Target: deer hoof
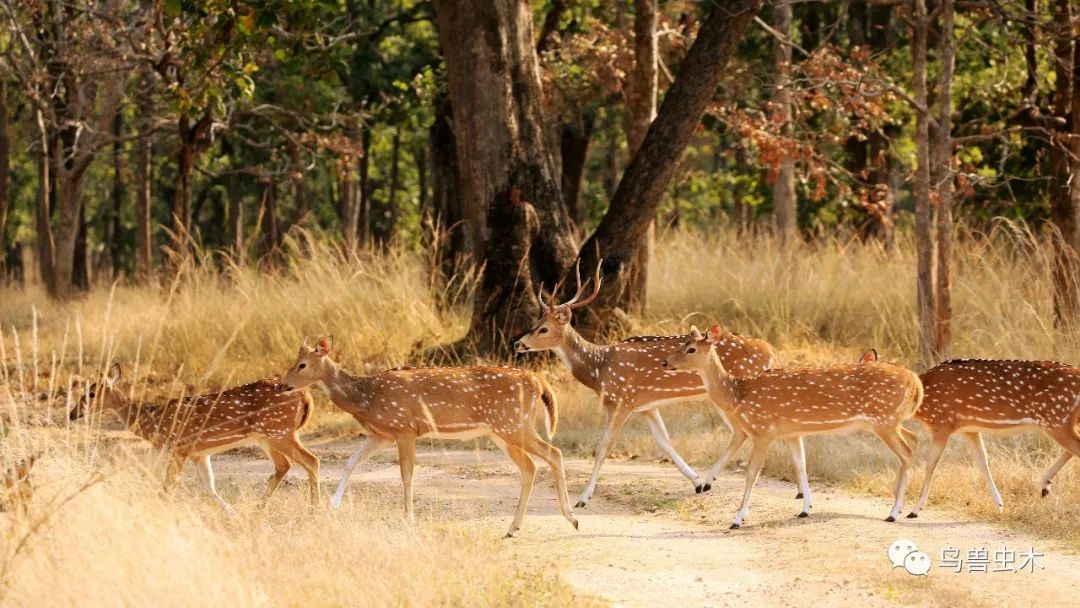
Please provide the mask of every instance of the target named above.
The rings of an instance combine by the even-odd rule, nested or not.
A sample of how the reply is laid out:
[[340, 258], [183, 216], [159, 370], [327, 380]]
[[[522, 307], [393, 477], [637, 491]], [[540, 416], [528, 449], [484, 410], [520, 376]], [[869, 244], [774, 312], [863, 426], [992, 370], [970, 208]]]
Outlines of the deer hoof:
[[799, 518], [805, 518], [809, 516], [809, 513], [805, 511], [801, 512], [796, 516]]
[[1051, 493], [1050, 492], [1049, 488], [1043, 488], [1041, 491], [1041, 496], [1045, 498], [1047, 496]]
[[802, 492], [798, 492], [795, 497], [797, 499], [803, 499], [804, 497], [804, 496]]
[[741, 527], [741, 524], [737, 523], [732, 523], [729, 529], [737, 529]]
[[695, 493], [697, 494], [701, 494], [704, 490], [704, 485], [702, 484], [696, 484], [695, 487]]
[[575, 504], [575, 508], [584, 508], [586, 505], [585, 501], [580, 500]]
[[711, 483], [705, 483], [702, 487], [701, 491], [702, 493], [707, 492], [708, 492], [712, 489]]
[[918, 513], [914, 512], [910, 512], [907, 516], [908, 519], [914, 519], [918, 517]]
[[894, 517], [891, 515], [884, 520], [887, 522], [895, 522], [895, 517]]

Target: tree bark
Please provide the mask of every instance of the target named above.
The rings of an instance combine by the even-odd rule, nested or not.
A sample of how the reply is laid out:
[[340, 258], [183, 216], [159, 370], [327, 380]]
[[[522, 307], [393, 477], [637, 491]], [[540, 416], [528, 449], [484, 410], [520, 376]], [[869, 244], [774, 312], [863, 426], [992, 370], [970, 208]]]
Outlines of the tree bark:
[[359, 233], [359, 241], [365, 245], [371, 243], [372, 227], [371, 222], [372, 202], [369, 170], [371, 158], [372, 134], [370, 127], [364, 127], [361, 135], [362, 155], [359, 160], [359, 181], [355, 186], [354, 196], [357, 213], [357, 229]]
[[433, 198], [432, 204], [433, 212], [430, 228], [432, 232], [430, 242], [435, 249], [433, 272], [438, 271], [444, 280], [462, 268], [470, 259], [472, 249], [464, 223], [459, 186], [459, 174], [456, 153], [455, 137], [450, 122], [452, 111], [449, 99], [436, 100], [434, 120], [429, 130], [429, 143], [431, 163]]
[[[773, 38], [774, 69], [776, 76], [773, 97], [775, 119], [780, 125], [782, 135], [790, 138], [792, 131], [792, 82], [791, 75], [793, 18], [791, 0], [775, 0], [773, 8], [773, 29], [783, 36], [784, 40]], [[795, 186], [795, 165], [793, 156], [785, 154], [779, 161], [772, 190], [772, 199], [777, 233], [782, 244], [791, 242], [797, 230], [797, 202]]]
[[305, 178], [305, 170], [302, 160], [300, 146], [294, 142], [289, 147], [290, 155], [292, 190], [293, 202], [297, 224], [305, 224], [309, 221], [310, 206]]
[[52, 204], [52, 153], [49, 135], [42, 110], [36, 109], [35, 114], [38, 138], [37, 146], [38, 186], [35, 222], [38, 246], [38, 255], [39, 273], [49, 292], [53, 292], [54, 281], [53, 274], [56, 254], [53, 230], [51, 226]]
[[[626, 129], [629, 152], [632, 156], [637, 153], [649, 127], [655, 119], [657, 110], [658, 82], [658, 44], [657, 33], [658, 11], [657, 0], [634, 0], [634, 39], [635, 59], [633, 71], [626, 83], [627, 95], [627, 125]], [[649, 226], [630, 264], [626, 267], [623, 295], [618, 305], [624, 312], [639, 315], [645, 313], [649, 265], [655, 249], [655, 219]]]
[[[435, 14], [447, 69], [448, 88], [452, 106], [462, 205], [484, 274], [477, 291], [467, 342], [483, 352], [509, 353], [509, 337], [529, 327], [538, 309], [533, 295], [534, 279], [551, 284], [568, 269], [574, 256], [574, 238], [543, 131], [542, 91], [534, 38], [531, 4], [522, 0], [435, 0]], [[510, 236], [522, 237], [526, 240], [514, 243]]]
[[929, 126], [930, 118], [927, 106], [927, 48], [928, 20], [925, 0], [913, 0], [913, 39], [912, 43], [914, 94], [916, 118], [916, 143], [917, 161], [912, 194], [914, 200], [916, 220], [915, 230], [917, 249], [917, 307], [919, 331], [919, 365], [925, 369], [936, 363], [935, 344], [935, 286], [933, 278], [933, 243], [930, 201], [931, 161]]
[[172, 208], [171, 228], [172, 232], [171, 255], [175, 257], [171, 264], [174, 271], [179, 267], [179, 263], [187, 256], [190, 242], [189, 238], [191, 223], [191, 190], [195, 163], [209, 145], [212, 122], [211, 112], [207, 110], [193, 125], [187, 115], [181, 115], [177, 124], [180, 143], [176, 158], [177, 166], [177, 181]]
[[[1051, 210], [1051, 219], [1058, 233], [1055, 239], [1056, 247], [1053, 274], [1055, 290], [1054, 306], [1055, 323], [1059, 325], [1073, 324], [1080, 316], [1080, 257], [1080, 220], [1077, 216], [1080, 209], [1074, 203], [1069, 184], [1077, 179], [1071, 171], [1073, 164], [1069, 157], [1069, 148], [1076, 144], [1056, 137], [1049, 149], [1049, 171], [1050, 177], [1048, 188]], [[1053, 97], [1053, 114], [1064, 119], [1070, 115], [1074, 96], [1073, 59], [1075, 45], [1071, 35], [1072, 8], [1069, 0], [1055, 0], [1053, 17], [1054, 45], [1053, 61], [1056, 82]], [[1064, 128], [1075, 133], [1079, 130], [1076, 123], [1072, 122], [1071, 129]]]
[[264, 256], [269, 257], [274, 256], [279, 252], [281, 240], [277, 214], [277, 189], [274, 179], [268, 178], [262, 185], [262, 196], [260, 214]]
[[651, 125], [643, 142], [627, 168], [605, 215], [597, 229], [581, 248], [580, 257], [584, 269], [594, 268], [598, 255], [604, 258], [603, 270], [605, 288], [583, 321], [583, 327], [598, 328], [624, 300], [626, 270], [648, 230], [664, 192], [677, 168], [679, 159], [690, 141], [721, 79], [724, 67], [733, 54], [748, 25], [762, 4], [761, 0], [738, 0], [715, 5], [701, 27], [682, 64], [679, 75], [667, 93], [656, 119]]
[[392, 140], [390, 179], [388, 202], [387, 226], [383, 229], [384, 237], [384, 242], [389, 243], [393, 241], [397, 230], [397, 225], [400, 212], [397, 199], [400, 188], [400, 174], [399, 170], [400, 160], [400, 145], [401, 137], [400, 128], [395, 128]]
[[953, 224], [952, 208], [953, 202], [953, 160], [951, 131], [952, 95], [952, 84], [955, 58], [954, 37], [954, 0], [942, 0], [940, 47], [941, 71], [937, 92], [939, 108], [936, 135], [935, 183], [937, 210], [937, 263], [935, 321], [935, 354], [940, 359], [947, 358], [952, 335], [951, 262]]
[[153, 170], [152, 163], [152, 143], [149, 125], [149, 109], [144, 107], [142, 113], [144, 131], [138, 140], [136, 154], [137, 211], [136, 230], [136, 259], [138, 279], [143, 283], [148, 283], [153, 275], [152, 199]]
[[11, 200], [10, 177], [10, 158], [11, 146], [8, 125], [8, 81], [6, 76], [0, 75], [0, 281], [4, 276], [4, 261], [7, 251], [5, 238], [7, 221]]
[[567, 207], [570, 218], [579, 227], [585, 218], [582, 200], [582, 186], [595, 117], [592, 113], [586, 113], [576, 122], [569, 122], [562, 125], [560, 144], [560, 155], [562, 163], [561, 180], [563, 199]]

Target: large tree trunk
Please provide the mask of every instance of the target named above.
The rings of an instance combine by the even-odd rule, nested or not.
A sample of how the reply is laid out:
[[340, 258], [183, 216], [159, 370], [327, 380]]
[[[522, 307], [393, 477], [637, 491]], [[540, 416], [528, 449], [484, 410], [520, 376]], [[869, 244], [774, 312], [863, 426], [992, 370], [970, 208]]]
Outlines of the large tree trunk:
[[264, 255], [268, 258], [276, 256], [280, 249], [281, 240], [277, 212], [277, 191], [276, 184], [273, 178], [267, 178], [262, 184], [262, 198], [260, 211], [263, 246]]
[[930, 201], [931, 158], [929, 128], [930, 118], [927, 102], [927, 46], [928, 20], [925, 0], [913, 0], [914, 37], [912, 42], [913, 62], [914, 98], [916, 105], [916, 143], [917, 161], [912, 194], [914, 200], [916, 220], [915, 230], [917, 249], [917, 307], [919, 331], [919, 365], [925, 369], [936, 363], [935, 347], [935, 285], [933, 279], [933, 243]]
[[151, 123], [153, 111], [149, 103], [144, 102], [139, 109], [142, 132], [137, 142], [135, 159], [136, 199], [136, 267], [138, 280], [143, 283], [148, 283], [153, 275], [152, 191], [153, 181], [152, 130]]
[[305, 178], [306, 171], [302, 161], [300, 146], [294, 142], [289, 147], [290, 155], [292, 192], [293, 202], [297, 224], [305, 224], [309, 221], [310, 207], [307, 185]]
[[[1071, 171], [1072, 165], [1069, 155], [1070, 142], [1055, 138], [1049, 150], [1049, 171], [1050, 177], [1048, 188], [1051, 210], [1051, 218], [1057, 231], [1055, 258], [1053, 273], [1055, 290], [1054, 307], [1056, 324], [1072, 324], [1080, 315], [1080, 296], [1078, 292], [1080, 275], [1080, 259], [1077, 254], [1080, 249], [1080, 208], [1074, 205], [1070, 184], [1077, 179]], [[1054, 6], [1053, 24], [1054, 32], [1054, 55], [1055, 89], [1053, 97], [1053, 115], [1063, 118], [1068, 117], [1071, 111], [1074, 93], [1073, 41], [1071, 33], [1072, 10], [1070, 0], [1056, 0]], [[1071, 132], [1080, 133], [1080, 128], [1073, 122]]]
[[[781, 132], [784, 136], [790, 137], [792, 132], [792, 82], [791, 75], [793, 18], [791, 0], [775, 0], [773, 10], [773, 27], [784, 39], [773, 39], [773, 54], [775, 75], [775, 89], [773, 95], [774, 121], [780, 124]], [[777, 233], [782, 243], [788, 243], [794, 238], [797, 228], [797, 202], [795, 186], [795, 169], [794, 158], [785, 154], [779, 161], [772, 190], [772, 197]]]
[[35, 225], [37, 237], [39, 274], [48, 291], [52, 294], [54, 283], [53, 274], [56, 256], [54, 234], [51, 226], [52, 204], [52, 156], [51, 143], [42, 110], [38, 109], [35, 113], [38, 139], [37, 148], [38, 189], [35, 216]]
[[624, 173], [606, 214], [597, 229], [581, 249], [582, 268], [594, 268], [598, 255], [604, 258], [603, 273], [606, 287], [584, 320], [587, 327], [598, 328], [625, 299], [627, 268], [649, 228], [665, 190], [677, 168], [679, 159], [690, 141], [722, 77], [724, 66], [733, 54], [748, 25], [761, 6], [761, 0], [737, 0], [715, 5], [683, 61], [678, 77], [667, 93], [656, 119], [652, 123], [643, 142]]
[[953, 200], [953, 160], [951, 131], [952, 93], [952, 84], [954, 65], [954, 0], [942, 0], [941, 34], [940, 41], [941, 72], [937, 91], [939, 108], [938, 125], [935, 131], [935, 165], [934, 176], [937, 199], [937, 263], [935, 321], [935, 354], [940, 359], [947, 358], [951, 337], [952, 304], [951, 299], [951, 261], [953, 222], [952, 210]]
[[[658, 46], [657, 31], [658, 13], [657, 0], [634, 0], [634, 68], [626, 83], [627, 95], [627, 125], [626, 130], [629, 152], [632, 156], [637, 153], [657, 113], [658, 79]], [[625, 313], [641, 314], [645, 311], [649, 264], [655, 248], [655, 219], [649, 226], [631, 262], [626, 269], [622, 297], [618, 305]]]
[[435, 13], [447, 68], [464, 213], [485, 272], [479, 285], [467, 342], [486, 352], [509, 352], [509, 336], [527, 328], [535, 318], [534, 278], [551, 284], [567, 270], [574, 256], [573, 235], [543, 132], [542, 92], [534, 43], [531, 4], [522, 0], [435, 0]]
[[7, 250], [5, 238], [7, 221], [11, 201], [10, 178], [10, 155], [11, 147], [8, 126], [8, 82], [6, 76], [0, 74], [0, 281], [4, 276], [4, 265], [5, 254]]
[[586, 219], [582, 201], [582, 186], [595, 117], [593, 113], [589, 112], [579, 117], [579, 121], [562, 124], [560, 141], [561, 175], [562, 195], [572, 221], [579, 226]]
[[434, 119], [429, 134], [433, 196], [432, 207], [433, 211], [429, 229], [432, 233], [429, 241], [435, 249], [433, 272], [438, 271], [441, 275], [440, 279], [445, 280], [462, 268], [465, 263], [471, 260], [472, 249], [464, 221], [459, 186], [459, 174], [456, 153], [455, 137], [450, 122], [452, 111], [449, 99], [436, 100]]

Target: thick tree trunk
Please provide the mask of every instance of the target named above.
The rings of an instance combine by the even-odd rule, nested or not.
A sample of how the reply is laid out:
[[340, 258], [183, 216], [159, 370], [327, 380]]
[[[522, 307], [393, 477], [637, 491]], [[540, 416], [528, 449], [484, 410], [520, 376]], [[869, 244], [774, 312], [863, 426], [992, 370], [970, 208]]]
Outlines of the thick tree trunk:
[[951, 131], [952, 95], [952, 83], [955, 57], [953, 25], [954, 21], [954, 0], [942, 0], [940, 49], [941, 69], [937, 93], [939, 106], [938, 127], [935, 131], [935, 166], [934, 175], [937, 204], [937, 261], [935, 321], [935, 354], [940, 359], [947, 359], [951, 338], [952, 305], [951, 300], [951, 261], [953, 222], [952, 210], [953, 200], [953, 160]]
[[916, 220], [915, 228], [917, 249], [917, 308], [919, 331], [919, 366], [925, 369], [936, 363], [935, 344], [935, 286], [933, 278], [933, 243], [930, 201], [931, 158], [929, 128], [930, 118], [927, 102], [927, 46], [928, 20], [925, 0], [913, 0], [914, 37], [912, 42], [913, 62], [914, 98], [916, 103], [916, 135], [917, 167], [915, 172], [912, 196], [914, 200]]
[[[1074, 205], [1069, 183], [1076, 181], [1069, 155], [1069, 147], [1075, 143], [1056, 138], [1049, 150], [1049, 171], [1050, 177], [1048, 188], [1051, 210], [1051, 218], [1057, 231], [1055, 261], [1053, 272], [1055, 291], [1054, 307], [1056, 324], [1061, 325], [1074, 323], [1080, 316], [1080, 258], [1077, 253], [1080, 249], [1080, 208]], [[1074, 95], [1073, 42], [1070, 29], [1072, 10], [1070, 0], [1055, 0], [1053, 17], [1054, 37], [1054, 55], [1055, 89], [1053, 97], [1053, 114], [1064, 119], [1070, 115]], [[1080, 132], [1080, 128], [1073, 122], [1071, 131], [1075, 133]]]
[[567, 270], [574, 256], [573, 235], [543, 132], [542, 91], [535, 47], [531, 4], [522, 0], [435, 0], [435, 14], [447, 69], [464, 213], [485, 270], [477, 292], [467, 341], [483, 352], [509, 352], [510, 336], [527, 328], [535, 320], [534, 278], [551, 284]]
[[560, 144], [562, 195], [572, 221], [579, 227], [585, 218], [582, 200], [582, 185], [595, 116], [587, 112], [577, 123], [571, 122], [562, 125]]
[[[633, 71], [626, 83], [627, 93], [627, 123], [626, 130], [629, 152], [632, 156], [637, 153], [657, 113], [658, 79], [658, 44], [657, 33], [658, 11], [657, 0], [634, 0], [634, 41], [635, 59]], [[618, 306], [625, 312], [639, 315], [645, 312], [649, 265], [655, 249], [655, 219], [649, 226], [631, 262], [626, 268], [624, 286]]]
[[262, 185], [262, 198], [260, 207], [261, 227], [264, 256], [270, 257], [276, 255], [280, 248], [280, 232], [277, 213], [277, 188], [274, 180], [270, 177]]
[[637, 153], [633, 157], [612, 199], [607, 213], [594, 233], [581, 248], [580, 256], [584, 270], [595, 267], [597, 256], [603, 256], [605, 288], [600, 297], [590, 308], [584, 325], [594, 328], [601, 327], [601, 321], [611, 318], [613, 309], [624, 301], [626, 270], [648, 230], [664, 192], [676, 170], [680, 157], [690, 141], [722, 77], [724, 66], [733, 54], [748, 25], [761, 6], [761, 0], [739, 0], [714, 5], [711, 13], [704, 21], [682, 64], [679, 75], [665, 96], [661, 107]]
[[8, 125], [8, 82], [6, 76], [0, 75], [0, 280], [4, 275], [4, 262], [6, 250], [6, 240], [5, 240], [7, 220], [11, 201], [10, 176], [10, 158], [11, 146]]
[[50, 294], [54, 292], [55, 241], [51, 225], [52, 205], [52, 157], [51, 142], [45, 124], [45, 119], [41, 110], [35, 110], [37, 127], [38, 145], [37, 167], [38, 171], [38, 188], [35, 215], [35, 224], [37, 239], [39, 273]]
[[[791, 75], [793, 18], [791, 0], [775, 0], [773, 8], [773, 27], [785, 40], [773, 39], [773, 53], [775, 77], [775, 89], [773, 95], [774, 121], [781, 125], [781, 133], [789, 138], [792, 131], [792, 82]], [[772, 199], [777, 233], [782, 243], [788, 243], [794, 239], [797, 228], [797, 202], [795, 186], [795, 166], [793, 157], [786, 155], [778, 161], [772, 191]]]
[[472, 258], [473, 252], [464, 221], [459, 188], [459, 174], [456, 153], [455, 137], [450, 122], [452, 112], [449, 100], [436, 101], [434, 119], [429, 134], [433, 196], [433, 215], [430, 228], [432, 234], [430, 241], [435, 249], [433, 272], [439, 270], [442, 279], [449, 278]]
[[306, 172], [302, 160], [300, 148], [296, 143], [291, 143], [289, 150], [290, 154], [292, 194], [296, 220], [297, 225], [307, 223], [310, 212], [310, 206], [305, 176]]

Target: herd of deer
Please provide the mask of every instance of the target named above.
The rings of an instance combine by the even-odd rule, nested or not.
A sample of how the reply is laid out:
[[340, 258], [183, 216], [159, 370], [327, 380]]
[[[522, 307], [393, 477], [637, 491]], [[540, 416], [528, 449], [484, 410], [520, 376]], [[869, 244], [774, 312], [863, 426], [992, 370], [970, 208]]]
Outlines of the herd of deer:
[[[575, 507], [585, 507], [595, 491], [602, 465], [627, 419], [634, 413], [644, 416], [658, 445], [700, 493], [705, 492], [749, 436], [753, 441], [742, 502], [731, 527], [740, 527], [748, 512], [751, 494], [771, 443], [780, 438], [787, 446], [798, 474], [801, 517], [809, 515], [811, 503], [802, 436], [863, 430], [874, 433], [900, 461], [893, 506], [886, 521], [895, 521], [903, 509], [917, 437], [902, 424], [914, 416], [933, 437], [921, 496], [908, 517], [915, 518], [926, 503], [932, 476], [951, 434], [962, 433], [986, 477], [995, 506], [1004, 506], [989, 469], [981, 433], [1041, 429], [1065, 449], [1042, 478], [1042, 494], [1047, 495], [1053, 477], [1073, 455], [1080, 455], [1080, 369], [1058, 363], [1033, 361], [953, 360], [940, 364], [920, 376], [903, 367], [879, 361], [871, 349], [859, 362], [814, 368], [778, 369], [776, 352], [767, 342], [725, 332], [715, 325], [703, 334], [693, 327], [689, 335], [636, 337], [611, 345], [597, 345], [583, 338], [571, 325], [573, 310], [589, 305], [599, 294], [601, 280], [598, 266], [588, 297], [579, 276], [577, 294], [561, 305], [540, 295], [542, 315], [537, 325], [515, 343], [518, 353], [553, 350], [576, 379], [600, 395], [607, 421], [598, 444], [592, 474]], [[545, 380], [526, 370], [493, 366], [393, 369], [370, 376], [352, 375], [331, 359], [333, 340], [327, 335], [310, 348], [306, 341], [282, 380], [262, 380], [219, 392], [150, 405], [135, 403], [122, 386], [120, 365], [114, 364], [69, 413], [72, 421], [90, 412], [116, 414], [137, 434], [170, 454], [165, 486], [174, 485], [185, 461], [193, 460], [205, 489], [228, 510], [232, 510], [216, 491], [210, 455], [244, 444], [258, 444], [276, 466], [266, 491], [269, 498], [295, 461], [307, 470], [312, 502], [319, 498], [319, 459], [302, 445], [297, 434], [310, 417], [312, 401], [306, 387], [316, 385], [359, 422], [368, 441], [348, 459], [330, 505], [338, 508], [353, 470], [376, 453], [397, 444], [406, 515], [412, 518], [412, 483], [416, 440], [422, 437], [465, 439], [489, 436], [521, 470], [521, 494], [508, 536], [521, 528], [536, 471], [533, 456], [551, 466], [562, 514], [577, 529], [578, 523], [569, 504], [560, 451], [537, 434], [534, 424], [542, 413], [549, 440], [558, 424], [557, 400]], [[659, 408], [665, 404], [704, 397], [710, 398], [731, 430], [731, 441], [703, 480], [674, 449]]]

